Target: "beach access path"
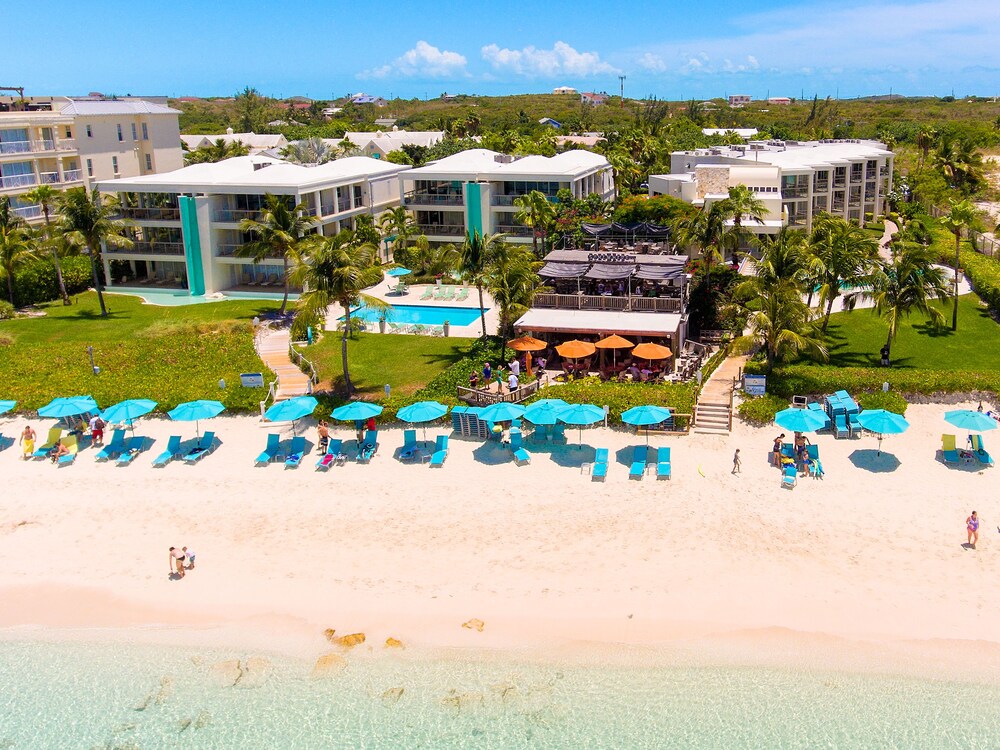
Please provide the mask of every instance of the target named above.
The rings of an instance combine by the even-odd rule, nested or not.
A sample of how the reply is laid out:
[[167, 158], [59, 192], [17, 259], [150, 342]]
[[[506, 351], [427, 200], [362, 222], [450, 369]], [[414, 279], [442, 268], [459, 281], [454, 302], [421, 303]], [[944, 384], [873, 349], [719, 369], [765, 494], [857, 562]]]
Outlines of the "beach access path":
[[289, 357], [290, 333], [288, 328], [276, 328], [264, 327], [256, 334], [255, 343], [258, 354], [265, 365], [278, 376], [278, 385], [275, 395], [275, 400], [284, 400], [309, 393], [309, 378]]

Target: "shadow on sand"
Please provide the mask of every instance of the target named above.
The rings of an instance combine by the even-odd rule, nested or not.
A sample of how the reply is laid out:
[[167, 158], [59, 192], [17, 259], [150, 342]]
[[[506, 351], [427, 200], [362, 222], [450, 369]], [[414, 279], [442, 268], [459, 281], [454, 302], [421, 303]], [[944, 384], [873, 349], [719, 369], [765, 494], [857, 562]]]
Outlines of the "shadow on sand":
[[880, 455], [878, 451], [870, 449], [865, 449], [852, 452], [849, 457], [852, 464], [858, 468], [874, 473], [889, 473], [895, 471], [901, 464], [899, 460], [892, 454], [882, 451]]

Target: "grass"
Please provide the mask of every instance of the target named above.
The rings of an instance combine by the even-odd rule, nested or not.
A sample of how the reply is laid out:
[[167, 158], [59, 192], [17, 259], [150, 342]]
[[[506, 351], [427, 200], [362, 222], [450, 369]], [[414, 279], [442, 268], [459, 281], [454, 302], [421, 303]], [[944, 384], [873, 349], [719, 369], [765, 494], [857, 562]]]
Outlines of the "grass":
[[[17, 399], [19, 409], [36, 409], [55, 397], [89, 392], [103, 407], [128, 398], [151, 398], [159, 402], [158, 411], [167, 411], [178, 403], [199, 398], [219, 399], [231, 410], [253, 410], [263, 393], [259, 390], [240, 387], [238, 374], [264, 369], [253, 347], [250, 320], [277, 308], [277, 303], [257, 300], [224, 302], [176, 307], [144, 306], [136, 296], [106, 295], [109, 318], [101, 318], [95, 293], [77, 295], [71, 307], [56, 302], [42, 306], [45, 317], [0, 321], [0, 392], [3, 398]], [[92, 375], [86, 347], [92, 346], [101, 374]], [[218, 388], [219, 379], [227, 381], [225, 391]]]
[[[407, 397], [428, 383], [436, 376], [465, 356], [476, 339], [384, 334], [362, 334], [349, 341], [348, 352], [350, 373], [358, 397], [373, 400], [384, 400], [384, 385], [389, 384], [393, 396]], [[331, 382], [336, 391], [342, 389], [341, 337], [339, 333], [327, 332], [320, 341], [303, 350], [304, 355], [313, 362], [323, 382]]]

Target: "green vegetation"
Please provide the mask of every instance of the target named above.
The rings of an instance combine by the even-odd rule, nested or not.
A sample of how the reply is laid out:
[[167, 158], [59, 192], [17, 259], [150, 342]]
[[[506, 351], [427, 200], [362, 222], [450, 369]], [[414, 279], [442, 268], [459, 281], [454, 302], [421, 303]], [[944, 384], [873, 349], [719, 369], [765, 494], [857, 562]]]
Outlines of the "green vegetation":
[[737, 411], [741, 419], [752, 424], [761, 425], [771, 424], [774, 420], [776, 414], [789, 406], [788, 398], [769, 393], [763, 396], [753, 397], [745, 397], [737, 407]]
[[[241, 388], [238, 375], [242, 372], [259, 372], [264, 367], [254, 351], [250, 327], [252, 318], [273, 312], [273, 302], [253, 301], [225, 302], [177, 307], [144, 306], [137, 297], [109, 295], [107, 317], [102, 317], [96, 295], [91, 292], [77, 296], [70, 307], [55, 302], [44, 306], [45, 317], [8, 320], [0, 323], [0, 376], [4, 397], [18, 400], [20, 409], [36, 409], [55, 397], [89, 392], [103, 407], [128, 398], [151, 398], [159, 402], [158, 411], [165, 411], [182, 402], [202, 398], [217, 398], [233, 411], [254, 411], [264, 391]], [[86, 348], [93, 345], [95, 362], [101, 369], [99, 376], [92, 375]], [[218, 380], [225, 379], [227, 387], [220, 392]]]
[[[590, 403], [600, 406], [609, 405], [610, 424], [617, 424], [621, 413], [635, 406], [650, 404], [668, 406], [677, 414], [692, 414], [697, 398], [698, 386], [694, 383], [634, 383], [602, 382], [597, 377], [588, 377], [544, 390], [536, 398], [560, 398], [570, 403]], [[676, 419], [678, 426], [685, 426], [687, 417]]]

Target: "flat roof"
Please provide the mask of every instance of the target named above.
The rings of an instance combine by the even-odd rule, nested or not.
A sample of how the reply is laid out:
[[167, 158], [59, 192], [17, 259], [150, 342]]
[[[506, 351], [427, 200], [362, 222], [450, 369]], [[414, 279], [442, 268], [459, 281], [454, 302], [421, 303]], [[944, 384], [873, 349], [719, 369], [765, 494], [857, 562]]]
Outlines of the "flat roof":
[[539, 332], [586, 333], [617, 333], [623, 335], [646, 335], [667, 336], [677, 332], [681, 324], [681, 315], [677, 313], [651, 312], [634, 312], [532, 308], [515, 323], [516, 329]]
[[129, 100], [73, 100], [61, 107], [60, 111], [64, 114], [88, 116], [115, 115], [132, 115], [141, 114], [158, 115], [165, 114], [178, 115], [182, 113], [172, 108], [142, 100], [131, 99]]
[[474, 181], [497, 181], [530, 177], [537, 177], [543, 179], [576, 178], [610, 165], [603, 156], [584, 150], [572, 150], [550, 157], [534, 155], [510, 161], [497, 161], [505, 155], [486, 149], [470, 149], [441, 159], [419, 168], [411, 170], [406, 176], [415, 179], [452, 179]]

